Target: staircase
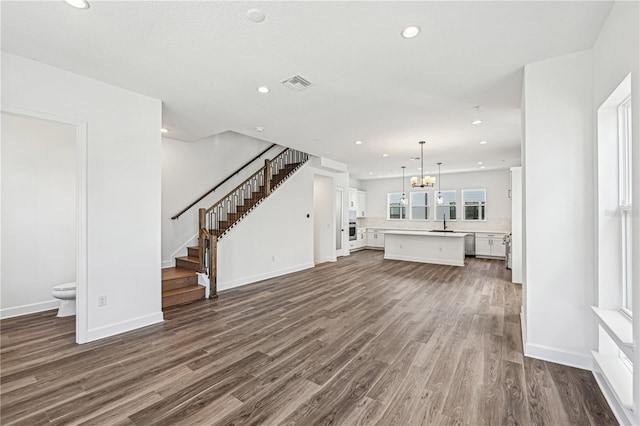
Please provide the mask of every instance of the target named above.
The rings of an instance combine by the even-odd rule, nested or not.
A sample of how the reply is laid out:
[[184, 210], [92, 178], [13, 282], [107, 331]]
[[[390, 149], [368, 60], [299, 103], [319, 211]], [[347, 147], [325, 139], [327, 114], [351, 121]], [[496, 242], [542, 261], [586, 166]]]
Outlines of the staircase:
[[256, 207], [310, 158], [308, 154], [292, 149], [286, 149], [271, 160], [266, 160], [263, 167], [208, 209], [199, 209], [199, 233], [198, 246], [188, 248], [187, 256], [175, 258], [175, 267], [162, 269], [162, 308], [188, 303], [205, 298], [205, 287], [198, 284], [198, 272], [205, 273], [209, 276], [211, 298], [217, 297], [216, 274], [217, 241], [222, 238], [238, 223]]
[[175, 267], [162, 269], [162, 308], [188, 303], [205, 298], [205, 287], [198, 284], [198, 277], [197, 272], [200, 272], [199, 259], [199, 247], [188, 247], [188, 256], [175, 258]]

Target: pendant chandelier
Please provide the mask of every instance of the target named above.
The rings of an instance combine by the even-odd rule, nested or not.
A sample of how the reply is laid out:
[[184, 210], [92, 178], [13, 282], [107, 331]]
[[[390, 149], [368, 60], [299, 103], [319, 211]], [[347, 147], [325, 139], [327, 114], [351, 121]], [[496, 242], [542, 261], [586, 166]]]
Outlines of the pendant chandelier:
[[441, 162], [439, 162], [437, 163], [438, 167], [438, 183], [439, 187], [438, 192], [436, 199], [436, 204], [438, 205], [442, 205], [444, 204], [444, 200], [441, 194], [441, 185], [440, 172]]
[[413, 176], [410, 181], [412, 187], [422, 187], [420, 188], [429, 187], [433, 187], [436, 181], [435, 177], [428, 176], [424, 176], [423, 171], [424, 173], [424, 167], [423, 163], [424, 157], [423, 152], [425, 141], [421, 141], [419, 142], [421, 149], [421, 156], [420, 181], [417, 176]]
[[401, 166], [402, 170], [402, 196], [400, 202], [402, 205], [406, 205], [408, 200], [407, 199], [405, 192], [404, 184], [405, 180], [405, 170], [406, 166]]

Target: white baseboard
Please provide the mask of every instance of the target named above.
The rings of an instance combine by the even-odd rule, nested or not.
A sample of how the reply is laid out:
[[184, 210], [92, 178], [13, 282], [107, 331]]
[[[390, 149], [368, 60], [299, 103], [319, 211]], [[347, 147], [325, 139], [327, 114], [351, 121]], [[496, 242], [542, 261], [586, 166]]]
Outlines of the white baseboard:
[[108, 325], [87, 330], [85, 341], [78, 343], [86, 343], [126, 332], [141, 328], [147, 326], [163, 322], [164, 321], [162, 312], [157, 312], [155, 313]]
[[314, 262], [310, 262], [290, 267], [272, 271], [248, 277], [244, 277], [230, 281], [218, 281], [218, 291], [225, 290], [260, 281], [291, 273], [315, 267]]
[[314, 260], [314, 262], [316, 265], [327, 262], [337, 262], [337, 257], [325, 257], [325, 258]]
[[464, 261], [447, 260], [410, 256], [404, 256], [390, 255], [385, 252], [384, 259], [393, 260], [397, 260], [414, 262], [425, 263], [446, 265], [453, 266], [465, 266]]
[[7, 308], [1, 309], [0, 312], [0, 319], [4, 319], [36, 313], [49, 310], [58, 309], [60, 301], [56, 299], [52, 300], [30, 304]]
[[592, 371], [593, 367], [593, 359], [589, 353], [585, 353], [570, 351], [538, 344], [526, 343], [524, 347], [524, 355], [530, 357], [556, 363], [582, 369]]
[[188, 240], [188, 241], [184, 243], [170, 255], [171, 259], [167, 260], [162, 260], [162, 268], [175, 267], [175, 257], [185, 256], [187, 255], [186, 248], [194, 245], [194, 241], [197, 241], [198, 237], [197, 233]]
[[633, 425], [633, 411], [626, 409], [620, 404], [613, 391], [607, 383], [597, 365], [594, 363], [593, 375], [598, 385], [615, 416], [620, 425], [626, 426], [629, 425]]

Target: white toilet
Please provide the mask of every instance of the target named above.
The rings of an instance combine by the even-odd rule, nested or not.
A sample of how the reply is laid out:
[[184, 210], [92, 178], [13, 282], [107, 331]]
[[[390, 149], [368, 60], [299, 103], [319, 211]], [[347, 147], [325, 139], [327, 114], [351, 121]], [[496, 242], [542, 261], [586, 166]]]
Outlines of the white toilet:
[[54, 286], [52, 293], [53, 297], [60, 299], [60, 304], [58, 312], [57, 317], [61, 317], [72, 316], [76, 314], [76, 282], [70, 282]]

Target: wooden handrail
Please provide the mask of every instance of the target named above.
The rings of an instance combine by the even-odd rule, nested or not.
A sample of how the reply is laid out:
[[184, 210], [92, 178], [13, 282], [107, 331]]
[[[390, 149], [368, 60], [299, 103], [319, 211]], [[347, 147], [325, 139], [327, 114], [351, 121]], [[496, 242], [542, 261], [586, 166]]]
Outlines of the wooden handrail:
[[197, 199], [171, 218], [173, 220], [177, 219], [183, 214], [211, 193], [213, 192], [225, 183], [230, 179], [263, 155], [275, 146], [277, 144], [273, 144], [270, 146], [255, 157], [246, 163], [231, 174], [221, 182], [214, 187], [209, 190]]

